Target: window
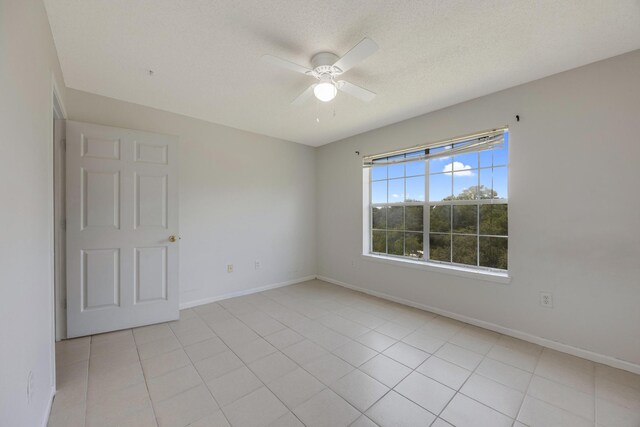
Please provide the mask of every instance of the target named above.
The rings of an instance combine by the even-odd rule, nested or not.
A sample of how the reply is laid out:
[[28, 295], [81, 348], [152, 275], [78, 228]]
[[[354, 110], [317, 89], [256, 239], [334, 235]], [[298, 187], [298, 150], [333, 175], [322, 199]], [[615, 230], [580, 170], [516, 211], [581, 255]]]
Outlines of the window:
[[508, 134], [506, 128], [412, 150], [365, 158], [365, 166], [369, 169], [370, 193], [370, 253], [486, 269], [508, 270], [508, 200], [507, 196]]

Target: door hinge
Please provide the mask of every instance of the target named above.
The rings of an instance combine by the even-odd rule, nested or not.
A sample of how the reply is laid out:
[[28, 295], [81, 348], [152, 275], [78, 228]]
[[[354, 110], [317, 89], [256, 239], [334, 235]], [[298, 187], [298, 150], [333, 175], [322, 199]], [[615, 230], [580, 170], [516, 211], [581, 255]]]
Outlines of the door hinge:
[[66, 138], [62, 138], [61, 141], [61, 147], [63, 151], [66, 151]]
[[65, 298], [62, 302], [62, 307], [65, 311], [67, 308], [67, 301]]
[[64, 230], [66, 230], [66, 219], [62, 219], [60, 222], [61, 228]]

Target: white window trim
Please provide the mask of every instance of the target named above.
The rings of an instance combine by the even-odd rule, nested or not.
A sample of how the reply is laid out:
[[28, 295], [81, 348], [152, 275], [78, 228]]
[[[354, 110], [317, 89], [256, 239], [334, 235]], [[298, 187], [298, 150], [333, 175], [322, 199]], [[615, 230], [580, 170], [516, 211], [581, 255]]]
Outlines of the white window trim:
[[445, 274], [469, 278], [503, 284], [509, 284], [511, 281], [511, 277], [508, 272], [485, 270], [481, 270], [476, 267], [465, 267], [453, 264], [442, 264], [431, 261], [417, 260], [401, 257], [386, 256], [373, 253], [363, 253], [361, 258], [365, 261], [375, 262], [402, 267], [405, 267]]

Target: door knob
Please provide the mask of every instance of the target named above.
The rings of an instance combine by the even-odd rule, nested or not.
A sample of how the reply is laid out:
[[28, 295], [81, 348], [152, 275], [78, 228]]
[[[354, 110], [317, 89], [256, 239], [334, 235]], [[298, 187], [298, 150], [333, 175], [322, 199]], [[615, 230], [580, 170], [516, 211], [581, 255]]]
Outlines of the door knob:
[[169, 241], [172, 242], [176, 242], [179, 238], [178, 239], [175, 235], [171, 235], [169, 238]]

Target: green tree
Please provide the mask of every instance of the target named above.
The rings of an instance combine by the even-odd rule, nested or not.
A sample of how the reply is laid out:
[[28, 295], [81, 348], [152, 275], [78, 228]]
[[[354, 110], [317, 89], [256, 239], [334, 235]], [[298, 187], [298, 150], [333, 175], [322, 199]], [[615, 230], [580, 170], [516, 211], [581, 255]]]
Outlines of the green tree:
[[[495, 191], [484, 186], [473, 186], [463, 190], [458, 196], [451, 196], [444, 199], [454, 204], [430, 206], [429, 218], [429, 259], [433, 260], [503, 269], [507, 269], [508, 243], [508, 205], [503, 203], [481, 204], [455, 204], [459, 200], [495, 199], [498, 195]], [[423, 206], [391, 206], [372, 208], [372, 248], [374, 252], [396, 255], [423, 258]]]

